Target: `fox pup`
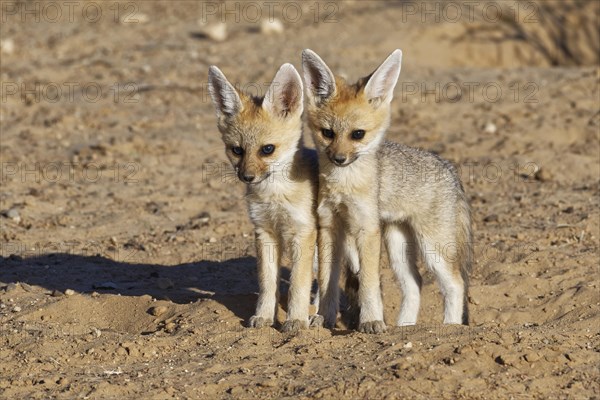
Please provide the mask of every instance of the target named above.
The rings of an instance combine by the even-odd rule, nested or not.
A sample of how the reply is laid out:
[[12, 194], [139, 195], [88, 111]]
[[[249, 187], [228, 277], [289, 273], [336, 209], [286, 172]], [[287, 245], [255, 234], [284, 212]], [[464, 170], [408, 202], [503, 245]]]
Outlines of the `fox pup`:
[[[370, 75], [353, 84], [346, 83], [342, 78], [336, 77], [317, 54], [307, 49], [302, 53], [303, 70], [307, 92], [307, 115], [319, 157], [320, 174], [318, 201], [319, 233], [318, 245], [320, 302], [319, 313], [328, 327], [335, 324], [338, 308], [340, 267], [345, 264], [358, 278], [359, 331], [373, 333], [385, 331], [379, 273], [380, 244], [383, 237], [391, 265], [400, 284], [403, 295], [401, 310], [397, 322], [399, 326], [416, 324], [420, 305], [421, 276], [416, 266], [416, 246], [420, 251], [427, 266], [437, 278], [444, 298], [444, 324], [468, 324], [467, 291], [471, 259], [471, 221], [469, 205], [457, 172], [450, 163], [431, 153], [383, 140], [390, 123], [393, 92], [400, 73], [402, 53], [397, 49]], [[347, 286], [352, 287], [353, 273], [348, 273]]]
[[317, 232], [316, 198], [317, 194], [318, 170], [316, 151], [304, 148], [302, 138], [303, 86], [300, 76], [292, 64], [284, 64], [278, 71], [264, 98], [252, 97], [236, 90], [217, 67], [211, 65], [208, 76], [208, 86], [216, 111], [219, 130], [226, 148], [226, 153], [240, 180], [247, 184], [246, 199], [250, 217], [255, 227], [256, 250], [258, 267], [259, 295], [255, 315], [249, 320], [249, 326], [258, 328], [272, 325], [275, 319], [279, 293], [279, 266], [283, 251], [287, 251], [292, 261], [287, 316], [282, 326], [282, 331], [294, 331], [308, 327], [309, 317], [310, 291]]

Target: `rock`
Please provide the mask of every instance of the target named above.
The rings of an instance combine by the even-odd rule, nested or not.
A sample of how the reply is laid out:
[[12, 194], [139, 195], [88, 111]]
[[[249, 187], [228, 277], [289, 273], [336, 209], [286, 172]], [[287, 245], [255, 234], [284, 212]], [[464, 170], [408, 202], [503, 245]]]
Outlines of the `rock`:
[[227, 31], [227, 23], [219, 21], [213, 24], [205, 25], [201, 23], [202, 28], [201, 29], [201, 33], [212, 40], [217, 42], [221, 42], [226, 40], [228, 36]]
[[174, 283], [168, 278], [158, 278], [157, 281], [157, 286], [162, 290], [168, 289], [174, 287]]
[[76, 292], [72, 289], [66, 289], [64, 293], [65, 295], [70, 296], [74, 295], [75, 293]]
[[264, 34], [279, 34], [283, 33], [284, 29], [284, 27], [282, 23], [279, 19], [275, 18], [271, 19], [268, 19], [261, 21], [260, 28], [260, 32]]
[[51, 295], [53, 296], [51, 297], [62, 297], [64, 294], [59, 290], [55, 290], [57, 289], [53, 290]]
[[172, 333], [176, 330], [177, 326], [174, 322], [170, 322], [166, 324], [165, 323], [164, 331], [168, 333]]
[[413, 346], [412, 342], [408, 342], [404, 344], [403, 347], [403, 348], [407, 349], [411, 349]]
[[22, 282], [20, 282], [20, 286], [26, 291], [28, 292], [32, 292], [34, 291], [33, 287], [26, 283]]
[[164, 306], [154, 306], [156, 307], [151, 307], [148, 311], [151, 315], [155, 316], [159, 316], [162, 315], [168, 311], [168, 308]]
[[122, 347], [120, 347], [116, 350], [116, 354], [121, 356], [125, 356], [129, 354], [128, 353], [126, 349]]
[[216, 243], [217, 241], [218, 240], [214, 237], [212, 237], [209, 239], [209, 243]]
[[97, 292], [95, 291], [91, 293], [91, 297], [93, 298], [97, 298], [101, 295]]
[[6, 293], [11, 292], [17, 289], [18, 285], [17, 283], [10, 283], [6, 285], [5, 288], [4, 287]]
[[202, 224], [208, 224], [208, 223], [211, 219], [211, 215], [207, 212], [203, 212], [197, 216], [196, 219]]
[[11, 54], [14, 52], [15, 48], [15, 44], [13, 39], [11, 38], [7, 38], [9, 39], [0, 40], [0, 52], [7, 54]]
[[532, 363], [537, 361], [541, 358], [538, 352], [529, 352], [524, 355], [524, 358], [527, 362]]
[[498, 220], [498, 216], [495, 214], [491, 214], [485, 217], [484, 217], [483, 221], [486, 222], [497, 222]]
[[534, 176], [534, 178], [539, 181], [542, 182], [546, 182], [552, 180], [552, 176], [548, 170], [540, 167], [535, 171]]
[[518, 360], [518, 358], [516, 355], [508, 353], [504, 353], [506, 354], [500, 354], [495, 357], [495, 360], [498, 364], [503, 365], [507, 365], [512, 366], [516, 364]]
[[495, 134], [497, 131], [497, 127], [495, 124], [491, 122], [487, 122], [484, 127], [484, 132], [490, 134]]
[[12, 312], [18, 313], [19, 312], [23, 309], [22, 308], [18, 306], [15, 306], [12, 310]]
[[95, 284], [93, 286], [94, 289], [115, 290], [119, 287], [114, 283], [109, 281], [108, 282], [104, 282]]
[[1, 214], [5, 217], [14, 221], [18, 224], [21, 220], [21, 218], [19, 212], [16, 208], [10, 208], [12, 209], [2, 211]]

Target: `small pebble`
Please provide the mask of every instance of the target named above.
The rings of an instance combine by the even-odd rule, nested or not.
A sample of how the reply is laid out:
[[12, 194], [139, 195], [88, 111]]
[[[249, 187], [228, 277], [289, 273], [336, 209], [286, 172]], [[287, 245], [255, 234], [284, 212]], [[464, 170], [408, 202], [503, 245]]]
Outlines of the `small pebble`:
[[407, 343], [403, 345], [404, 348], [409, 349], [413, 347], [413, 346], [412, 342], [407, 342]]
[[266, 34], [279, 34], [283, 33], [284, 29], [282, 22], [278, 19], [275, 18], [270, 20], [266, 19], [262, 21], [261, 20], [260, 29], [261, 33]]
[[159, 316], [167, 312], [168, 308], [164, 306], [155, 306], [157, 307], [152, 307], [149, 309], [149, 313], [154, 316]]
[[486, 222], [497, 222], [498, 220], [498, 215], [494, 214], [491, 214], [485, 217], [484, 217], [483, 221]]
[[18, 286], [17, 285], [16, 283], [9, 283], [5, 288], [5, 292], [10, 292], [16, 290]]
[[207, 212], [202, 212], [202, 213], [198, 215], [197, 219], [198, 219], [200, 223], [205, 224], [206, 224], [210, 221], [211, 217], [209, 213]]
[[494, 123], [490, 122], [487, 122], [484, 127], [484, 132], [489, 134], [493, 134], [497, 132], [497, 127]]
[[12, 209], [2, 211], [2, 215], [18, 223], [22, 220], [21, 219], [19, 212], [16, 208], [10, 208]]
[[52, 295], [52, 297], [61, 297], [65, 294], [63, 293], [59, 290], [53, 290]]
[[17, 313], [21, 311], [22, 310], [21, 307], [17, 306], [16, 306], [11, 310], [16, 313]]
[[22, 282], [20, 282], [20, 286], [26, 291], [28, 292], [32, 292], [33, 291], [33, 287], [26, 283]]
[[544, 169], [540, 167], [534, 174], [535, 179], [541, 182], [546, 182], [551, 180], [552, 176], [547, 169]]
[[202, 28], [201, 33], [212, 40], [217, 42], [221, 42], [226, 40], [228, 35], [227, 32], [227, 24], [223, 22], [218, 22], [213, 24], [207, 25], [203, 25]]
[[66, 289], [64, 293], [65, 295], [70, 296], [74, 295], [75, 293], [76, 292], [72, 289]]
[[11, 54], [14, 52], [15, 48], [15, 44], [13, 38], [9, 38], [4, 40], [0, 40], [0, 50], [2, 53]]

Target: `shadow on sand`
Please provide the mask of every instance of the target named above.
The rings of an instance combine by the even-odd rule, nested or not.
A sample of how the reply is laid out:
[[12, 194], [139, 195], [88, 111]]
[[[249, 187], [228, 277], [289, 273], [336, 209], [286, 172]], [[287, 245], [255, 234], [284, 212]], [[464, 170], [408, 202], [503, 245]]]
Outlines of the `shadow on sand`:
[[[81, 293], [90, 293], [94, 291], [129, 296], [149, 295], [155, 298], [182, 304], [196, 301], [203, 298], [210, 298], [224, 305], [245, 323], [254, 312], [258, 289], [256, 274], [256, 259], [252, 257], [235, 258], [221, 262], [209, 261], [201, 261], [170, 266], [166, 265], [117, 261], [101, 256], [87, 256], [64, 253], [51, 253], [23, 258], [19, 256], [0, 257], [0, 286], [18, 282], [43, 287], [51, 294], [55, 290], [63, 292], [69, 288]], [[282, 294], [286, 293], [289, 285], [289, 271], [285, 268], [281, 268], [280, 290]]]

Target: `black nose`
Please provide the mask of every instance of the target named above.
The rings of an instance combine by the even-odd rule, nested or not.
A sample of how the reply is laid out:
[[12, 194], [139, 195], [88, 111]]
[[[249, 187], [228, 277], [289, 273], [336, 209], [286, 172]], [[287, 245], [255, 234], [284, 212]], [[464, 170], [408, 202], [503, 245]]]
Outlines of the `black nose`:
[[344, 163], [345, 162], [347, 158], [345, 156], [341, 155], [334, 155], [334, 157], [333, 158], [335, 163], [340, 165]]
[[242, 178], [243, 181], [247, 183], [251, 183], [254, 180], [255, 176], [253, 175], [243, 175]]

